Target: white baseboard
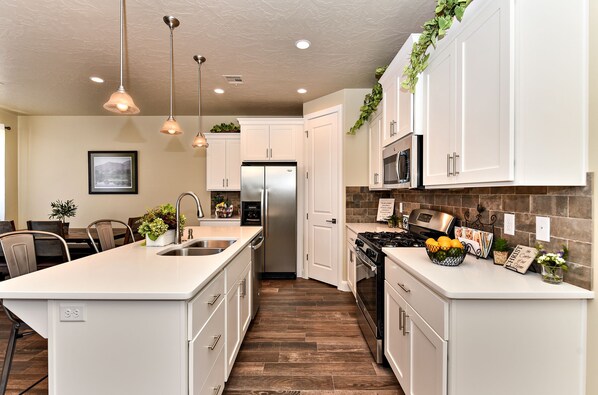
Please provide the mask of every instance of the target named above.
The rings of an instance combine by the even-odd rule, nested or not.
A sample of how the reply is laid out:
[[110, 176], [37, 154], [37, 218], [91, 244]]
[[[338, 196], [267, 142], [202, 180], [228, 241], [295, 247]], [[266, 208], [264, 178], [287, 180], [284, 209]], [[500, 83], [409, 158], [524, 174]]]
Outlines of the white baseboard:
[[351, 292], [351, 290], [349, 286], [347, 281], [341, 281], [338, 286], [337, 289], [341, 291], [347, 292]]

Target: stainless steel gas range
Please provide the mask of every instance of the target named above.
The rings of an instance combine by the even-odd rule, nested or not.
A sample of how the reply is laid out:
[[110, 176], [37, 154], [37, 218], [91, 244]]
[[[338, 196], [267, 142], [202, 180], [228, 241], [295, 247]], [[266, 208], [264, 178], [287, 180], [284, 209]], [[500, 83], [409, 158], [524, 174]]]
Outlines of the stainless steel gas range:
[[359, 233], [355, 242], [356, 250], [356, 296], [358, 308], [358, 320], [360, 328], [377, 363], [384, 363], [384, 350], [383, 346], [384, 330], [384, 263], [385, 255], [382, 251], [382, 247], [424, 247], [425, 241], [428, 237], [436, 238], [451, 233], [456, 219], [451, 215], [437, 211], [425, 209], [416, 209], [411, 212], [408, 222], [410, 230], [397, 232]]

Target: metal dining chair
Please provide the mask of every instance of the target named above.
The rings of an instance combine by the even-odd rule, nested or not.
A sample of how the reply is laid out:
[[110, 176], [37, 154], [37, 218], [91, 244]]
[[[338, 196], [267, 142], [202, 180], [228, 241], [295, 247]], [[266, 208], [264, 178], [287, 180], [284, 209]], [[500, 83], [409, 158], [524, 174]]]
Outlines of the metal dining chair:
[[[70, 261], [70, 254], [65, 240], [54, 233], [43, 231], [25, 230], [23, 231], [17, 231], [0, 234], [0, 245], [5, 257], [10, 277], [13, 278], [37, 271], [36, 248], [36, 241], [42, 239], [55, 239], [62, 247], [65, 261]], [[16, 347], [16, 340], [23, 337], [35, 333], [32, 330], [28, 331], [19, 332], [24, 322], [13, 314], [2, 304], [3, 309], [11, 323], [11, 329], [6, 351], [0, 384], [0, 394], [5, 394], [9, 376]], [[46, 375], [21, 393], [27, 391], [48, 377]]]
[[[4, 220], [0, 222], [0, 234], [5, 234], [3, 233], [11, 232], [16, 230], [15, 225], [13, 220]], [[6, 262], [4, 258], [4, 255], [0, 247], [0, 281], [4, 279], [7, 273]]]
[[125, 235], [124, 244], [127, 244], [142, 240], [145, 238], [139, 234], [138, 231], [139, 227], [141, 223], [140, 221], [143, 217], [130, 217], [127, 223], [132, 230], [133, 232], [134, 238], [131, 238], [131, 237], [128, 232]]
[[91, 229], [95, 228], [97, 232], [101, 251], [105, 251], [116, 247], [112, 223], [118, 223], [122, 225], [126, 228], [126, 234], [134, 241], [134, 235], [131, 227], [124, 222], [119, 220], [109, 219], [101, 219], [91, 223], [87, 227], [87, 234], [96, 252], [99, 253], [100, 251], [91, 233]]

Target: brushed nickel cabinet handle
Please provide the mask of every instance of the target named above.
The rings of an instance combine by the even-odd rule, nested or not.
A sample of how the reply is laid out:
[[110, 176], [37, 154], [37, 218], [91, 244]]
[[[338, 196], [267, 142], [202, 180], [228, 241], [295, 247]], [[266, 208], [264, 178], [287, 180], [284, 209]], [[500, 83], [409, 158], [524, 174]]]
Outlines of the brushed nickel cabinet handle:
[[406, 314], [406, 310], [403, 310], [402, 313], [403, 319], [403, 323], [402, 332], [403, 336], [404, 336], [410, 333], [406, 329], [407, 325], [406, 324], [406, 319], [410, 317]]
[[269, 158], [269, 150], [270, 149], [266, 148], [266, 158]]
[[214, 303], [218, 300], [221, 295], [222, 294], [217, 294], [219, 295], [214, 295], [211, 300], [206, 303], [211, 306], [215, 304]]
[[455, 152], [453, 152], [453, 175], [456, 176], [460, 173], [457, 170], [457, 158], [461, 157]]
[[412, 291], [406, 287], [405, 284], [398, 283], [396, 284], [400, 286], [398, 287], [401, 287], [406, 293], [410, 293]]
[[214, 350], [216, 346], [221, 338], [222, 335], [217, 335], [219, 336], [214, 336], [214, 341], [209, 347], [208, 345], [209, 350]]
[[399, 307], [399, 330], [402, 331], [403, 329], [403, 311], [402, 307]]
[[450, 170], [450, 165], [452, 157], [450, 154], [447, 154], [447, 177], [450, 177], [452, 174]]

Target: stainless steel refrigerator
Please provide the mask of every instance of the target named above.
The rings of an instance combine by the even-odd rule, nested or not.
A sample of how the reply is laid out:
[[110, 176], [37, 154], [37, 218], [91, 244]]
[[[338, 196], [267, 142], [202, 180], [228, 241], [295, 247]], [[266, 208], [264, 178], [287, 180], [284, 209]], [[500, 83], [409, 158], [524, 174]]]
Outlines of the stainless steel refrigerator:
[[297, 230], [297, 169], [295, 163], [257, 163], [245, 162], [241, 167], [241, 225], [259, 225], [263, 227], [265, 255], [262, 278], [296, 278]]

